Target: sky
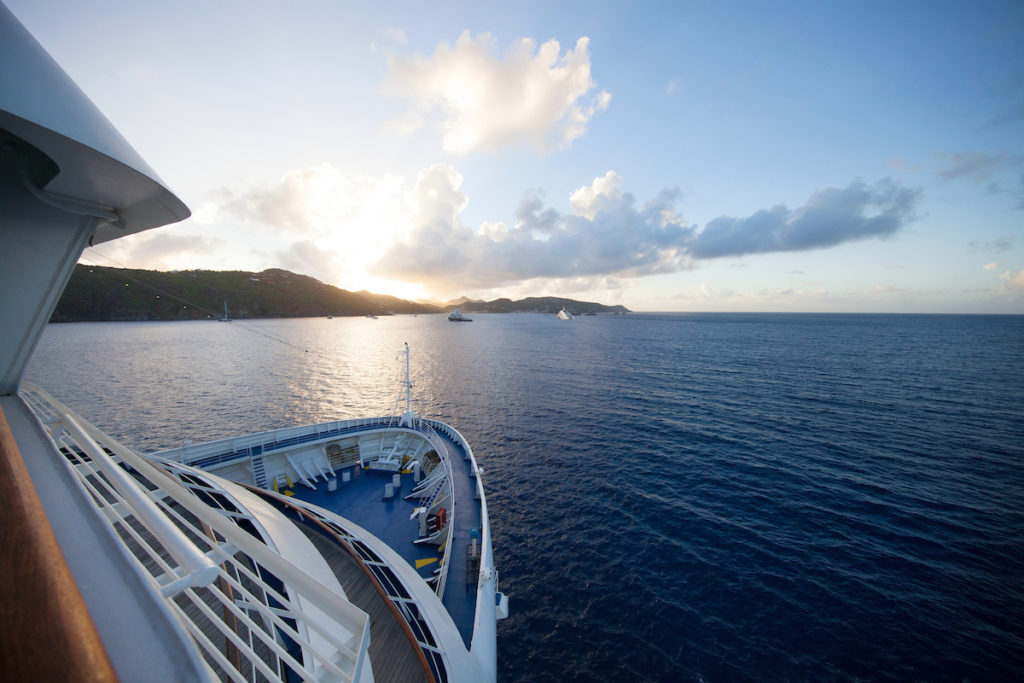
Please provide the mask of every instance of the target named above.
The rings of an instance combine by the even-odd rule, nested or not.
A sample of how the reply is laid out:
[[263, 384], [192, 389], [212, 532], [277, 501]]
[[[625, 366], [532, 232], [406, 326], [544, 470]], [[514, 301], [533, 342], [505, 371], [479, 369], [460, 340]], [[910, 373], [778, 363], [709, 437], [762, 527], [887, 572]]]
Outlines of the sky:
[[88, 249], [82, 262], [147, 269], [293, 270], [337, 286], [417, 298], [560, 296], [626, 306], [634, 311], [754, 311], [1024, 313], [1024, 2], [629, 2], [409, 3], [181, 1], [171, 3], [80, 0], [5, 0], [8, 6], [192, 212], [190, 220]]

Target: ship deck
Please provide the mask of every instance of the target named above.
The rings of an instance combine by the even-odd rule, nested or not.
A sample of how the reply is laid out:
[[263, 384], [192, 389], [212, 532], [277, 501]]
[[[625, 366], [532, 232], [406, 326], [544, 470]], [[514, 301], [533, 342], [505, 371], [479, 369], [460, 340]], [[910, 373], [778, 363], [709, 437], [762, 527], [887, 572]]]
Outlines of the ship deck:
[[310, 528], [300, 526], [331, 568], [346, 594], [346, 598], [366, 612], [370, 618], [371, 638], [369, 652], [375, 681], [400, 681], [404, 683], [416, 683], [427, 680], [420, 662], [410, 647], [405, 633], [389, 610], [385, 598], [378, 593], [371, 582], [367, 580], [351, 555]]
[[[418, 523], [413, 514], [419, 501], [403, 499], [412, 492], [415, 482], [412, 474], [401, 474], [401, 488], [391, 500], [383, 500], [385, 484], [390, 483], [394, 472], [354, 466], [347, 469], [351, 474], [351, 481], [342, 483], [341, 471], [337, 471], [337, 491], [329, 491], [321, 481], [316, 491], [297, 483], [292, 490], [295, 497], [336, 513], [362, 527], [394, 549], [425, 579], [429, 579], [440, 565], [442, 556], [437, 545], [414, 543], [418, 536]], [[449, 521], [454, 527], [448, 574], [443, 601], [468, 649], [472, 638], [476, 603], [477, 571], [469, 559], [468, 546], [472, 543], [471, 530], [476, 529], [478, 538], [481, 522], [480, 506], [474, 495], [477, 481], [470, 476], [471, 464], [462, 448], [445, 435], [440, 434], [452, 466], [455, 510]]]

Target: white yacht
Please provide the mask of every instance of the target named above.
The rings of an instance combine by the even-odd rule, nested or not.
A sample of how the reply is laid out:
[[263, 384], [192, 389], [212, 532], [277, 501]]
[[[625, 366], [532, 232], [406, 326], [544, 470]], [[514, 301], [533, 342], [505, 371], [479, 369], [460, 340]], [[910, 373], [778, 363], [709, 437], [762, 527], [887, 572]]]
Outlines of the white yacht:
[[460, 312], [459, 308], [456, 307], [448, 316], [448, 320], [454, 322], [472, 322], [472, 319], [465, 316]]
[[6, 490], [0, 501], [5, 557], [0, 566], [5, 676], [11, 680], [494, 681], [496, 677], [496, 620], [507, 616], [508, 600], [498, 591], [482, 477], [469, 444], [452, 426], [414, 414], [406, 350], [406, 407], [402, 415], [338, 421], [254, 434], [143, 455], [103, 432], [44, 390], [22, 381], [25, 367], [84, 247], [185, 219], [191, 214], [7, 9], [0, 4], [0, 319], [0, 465]]

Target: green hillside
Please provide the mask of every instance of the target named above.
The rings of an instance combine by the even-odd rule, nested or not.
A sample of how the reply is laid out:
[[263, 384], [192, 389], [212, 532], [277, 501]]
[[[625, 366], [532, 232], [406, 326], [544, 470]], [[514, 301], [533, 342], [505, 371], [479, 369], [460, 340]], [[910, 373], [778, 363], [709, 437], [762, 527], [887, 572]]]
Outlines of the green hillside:
[[[614, 313], [619, 314], [631, 312], [625, 307], [620, 305], [610, 306], [594, 302], [586, 302], [556, 297], [531, 297], [514, 301], [507, 298], [501, 298], [491, 301], [466, 301], [458, 306], [464, 312], [514, 313], [531, 312], [554, 314], [559, 312], [564, 307], [574, 315], [582, 315], [590, 313]], [[452, 310], [455, 306], [448, 305], [444, 310]]]
[[[226, 301], [230, 318], [255, 318], [384, 315], [391, 313], [434, 313], [451, 310], [454, 306], [441, 307], [363, 291], [353, 292], [325, 284], [311, 277], [279, 269], [269, 269], [261, 272], [196, 270], [169, 272], [89, 266], [78, 264], [51, 318], [51, 322], [168, 320], [196, 320], [222, 317]], [[532, 297], [515, 301], [505, 298], [488, 301], [464, 300], [460, 307], [465, 312], [513, 313], [518, 312], [557, 313], [563, 306], [576, 315], [591, 313], [628, 313], [627, 308], [555, 297]]]
[[51, 318], [51, 322], [96, 321], [190, 320], [221, 317], [226, 301], [231, 318], [312, 317], [329, 315], [346, 316], [395, 313], [437, 313], [438, 307], [410, 302], [394, 297], [366, 292], [352, 292], [325, 284], [313, 278], [278, 269], [270, 269], [262, 272], [197, 270], [169, 272], [87, 266], [79, 264], [76, 268]]

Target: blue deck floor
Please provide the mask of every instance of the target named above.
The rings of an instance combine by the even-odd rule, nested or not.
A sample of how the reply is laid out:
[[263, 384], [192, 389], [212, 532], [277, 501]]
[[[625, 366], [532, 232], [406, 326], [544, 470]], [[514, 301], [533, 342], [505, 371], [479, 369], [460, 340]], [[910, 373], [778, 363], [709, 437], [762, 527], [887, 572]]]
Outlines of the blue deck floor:
[[[437, 559], [416, 570], [426, 580], [440, 565], [441, 554], [435, 544], [413, 544], [418, 537], [418, 520], [411, 517], [418, 501], [403, 499], [412, 492], [415, 483], [412, 474], [401, 474], [401, 488], [391, 500], [383, 500], [385, 485], [391, 482], [393, 472], [353, 467], [348, 469], [352, 477], [351, 481], [342, 484], [341, 470], [338, 474], [338, 490], [327, 492], [327, 484], [320, 480], [315, 491], [297, 483], [293, 490], [296, 497], [332, 511], [364, 528], [389, 545], [415, 569], [417, 560]], [[456, 506], [454, 519], [448, 519], [454, 526], [450, 564], [443, 603], [459, 630], [468, 649], [472, 637], [476, 592], [476, 574], [467, 576], [467, 545], [471, 542], [469, 530], [480, 527], [480, 506], [474, 495], [476, 480], [469, 477], [469, 464], [462, 449], [442, 434], [453, 469]]]

